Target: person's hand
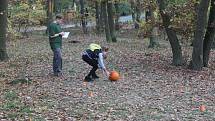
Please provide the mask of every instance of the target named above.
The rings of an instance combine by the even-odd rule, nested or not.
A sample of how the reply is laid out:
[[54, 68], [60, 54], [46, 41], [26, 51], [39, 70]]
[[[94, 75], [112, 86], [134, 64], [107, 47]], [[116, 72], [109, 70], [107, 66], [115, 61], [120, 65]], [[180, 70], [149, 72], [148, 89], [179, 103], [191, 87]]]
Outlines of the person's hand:
[[59, 35], [63, 36], [64, 34], [64, 32], [60, 32]]
[[106, 75], [109, 79], [110, 72], [107, 70], [105, 70]]

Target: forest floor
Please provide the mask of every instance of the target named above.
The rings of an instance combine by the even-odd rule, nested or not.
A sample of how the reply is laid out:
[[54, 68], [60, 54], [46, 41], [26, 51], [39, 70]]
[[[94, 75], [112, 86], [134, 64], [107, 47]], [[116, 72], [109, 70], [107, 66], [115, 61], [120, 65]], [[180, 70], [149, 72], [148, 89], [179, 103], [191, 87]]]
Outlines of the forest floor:
[[[32, 121], [104, 121], [176, 121], [215, 121], [215, 51], [211, 51], [211, 56], [209, 68], [205, 68], [201, 71], [194, 71], [187, 69], [187, 65], [190, 61], [192, 48], [183, 46], [183, 54], [186, 63], [184, 66], [176, 67], [171, 65], [172, 57], [170, 46], [167, 41], [159, 40], [160, 47], [153, 49], [148, 49], [148, 39], [140, 39], [133, 37], [128, 34], [119, 38], [117, 43], [106, 43], [103, 36], [73, 34], [71, 37], [63, 41], [63, 64], [64, 78], [56, 77], [52, 77], [52, 60], [53, 54], [49, 46], [48, 38], [43, 36], [33, 36], [28, 39], [19, 39], [8, 43], [8, 54], [10, 58], [7, 62], [0, 62], [0, 121], [5, 121], [14, 120], [19, 121], [23, 120]], [[109, 70], [115, 70], [119, 72], [121, 76], [120, 80], [112, 82], [103, 76], [99, 69], [96, 73], [101, 77], [93, 82], [84, 83], [83, 79], [90, 69], [90, 66], [83, 62], [81, 58], [81, 52], [91, 43], [97, 43], [108, 46], [110, 49], [109, 56], [105, 62]], [[207, 109], [201, 112], [199, 109], [200, 105], [204, 105]], [[78, 40], [78, 43], [73, 43], [74, 40]]]

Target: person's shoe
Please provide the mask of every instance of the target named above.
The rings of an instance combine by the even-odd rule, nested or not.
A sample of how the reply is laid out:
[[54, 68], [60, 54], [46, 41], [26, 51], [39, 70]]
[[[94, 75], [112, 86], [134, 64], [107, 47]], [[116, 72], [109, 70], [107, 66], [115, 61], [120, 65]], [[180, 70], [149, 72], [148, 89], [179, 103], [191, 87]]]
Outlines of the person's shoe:
[[63, 73], [59, 72], [60, 73], [54, 73], [54, 76], [59, 77], [63, 77]]
[[98, 79], [100, 77], [96, 75], [93, 75], [92, 78], [94, 79]]
[[87, 82], [92, 82], [93, 81], [92, 78], [88, 77], [85, 77], [84, 81]]
[[59, 73], [54, 73], [54, 76], [57, 77], [59, 76]]

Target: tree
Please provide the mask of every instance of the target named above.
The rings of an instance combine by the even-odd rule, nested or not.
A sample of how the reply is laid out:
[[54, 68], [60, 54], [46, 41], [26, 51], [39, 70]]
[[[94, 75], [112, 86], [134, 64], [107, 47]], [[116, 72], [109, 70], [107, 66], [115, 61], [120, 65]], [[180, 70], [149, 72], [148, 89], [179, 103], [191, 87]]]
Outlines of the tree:
[[62, 1], [56, 0], [54, 0], [54, 11], [53, 9], [54, 13], [61, 13], [62, 6], [61, 8]]
[[136, 7], [136, 21], [139, 23], [140, 22], [141, 10], [140, 11], [141, 5], [140, 0], [137, 0], [136, 3], [137, 4]]
[[107, 42], [111, 42], [112, 38], [111, 39], [110, 29], [108, 21], [107, 7], [107, 1], [105, 0], [101, 2], [101, 4], [102, 10], [101, 10], [103, 13], [102, 12], [103, 16], [103, 17], [105, 25], [105, 30], [106, 38]]
[[[150, 32], [151, 30], [150, 35], [150, 42], [148, 47], [151, 48], [153, 48], [159, 45], [158, 42], [158, 32], [159, 30], [157, 22], [159, 18], [158, 18], [157, 14], [156, 7], [154, 7], [152, 1], [151, 4], [148, 8], [148, 11], [149, 13], [146, 18], [146, 21], [151, 23], [151, 27], [152, 25]], [[149, 20], [150, 18], [150, 22]]]
[[120, 18], [119, 11], [119, 1], [115, 1], [115, 2], [114, 6], [116, 11], [115, 16], [116, 16], [115, 21], [115, 29], [118, 30], [119, 30], [119, 16]]
[[115, 28], [115, 26], [113, 18], [113, 5], [112, 1], [107, 0], [107, 6], [108, 18], [109, 28], [111, 36], [112, 42], [117, 42]]
[[86, 20], [85, 12], [84, 7], [84, 0], [80, 0], [80, 7], [81, 11], [80, 9], [81, 17], [81, 22], [84, 34], [86, 34], [87, 33]]
[[100, 5], [98, 1], [95, 1], [96, 17], [96, 27], [97, 33], [100, 33], [101, 25], [101, 20], [100, 17], [101, 19], [100, 15], [101, 17]]
[[163, 21], [163, 25], [167, 34], [168, 38], [169, 39], [172, 50], [173, 56], [173, 62], [172, 60], [173, 65], [174, 65], [178, 66], [183, 64], [182, 53], [181, 45], [180, 44], [178, 39], [176, 35], [176, 33], [170, 25], [171, 21], [170, 23], [170, 15], [169, 17], [168, 13], [165, 12], [166, 5], [165, 0], [157, 0], [159, 6], [159, 10]]
[[53, 20], [52, 16], [53, 16], [54, 0], [48, 0], [47, 3], [48, 1], [47, 6], [48, 10], [47, 11], [47, 28], [46, 33], [48, 33], [48, 29], [50, 24]]
[[0, 0], [0, 61], [3, 61], [7, 59], [8, 57], [6, 50], [6, 41], [7, 25], [7, 14], [8, 0]]
[[192, 59], [189, 66], [192, 69], [197, 70], [201, 70], [203, 66], [203, 42], [204, 40], [205, 30], [207, 26], [207, 17], [208, 19], [207, 15], [210, 2], [210, 0], [201, 0], [199, 6], [198, 10], [197, 19], [196, 28], [194, 36], [193, 47]]
[[103, 12], [104, 8], [103, 2], [100, 2], [100, 16], [99, 17], [100, 21], [99, 25], [100, 25], [102, 31], [104, 31], [105, 27], [104, 29], [105, 22], [104, 24], [104, 10]]
[[204, 40], [203, 49], [203, 63], [204, 67], [208, 67], [209, 56], [210, 54], [211, 47], [215, 37], [215, 0], [211, 0], [211, 6], [209, 15], [209, 19], [206, 33]]
[[139, 25], [141, 13], [140, 6], [141, 8], [140, 4], [141, 6], [140, 1], [141, 0], [131, 0], [130, 2], [132, 10], [132, 18], [135, 25], [135, 28], [139, 28]]

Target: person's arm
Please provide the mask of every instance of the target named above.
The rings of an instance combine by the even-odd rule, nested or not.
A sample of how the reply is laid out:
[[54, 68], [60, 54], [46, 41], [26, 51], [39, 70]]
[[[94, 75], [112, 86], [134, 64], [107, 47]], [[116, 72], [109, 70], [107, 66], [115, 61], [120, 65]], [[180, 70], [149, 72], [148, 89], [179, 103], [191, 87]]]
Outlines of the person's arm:
[[50, 38], [54, 38], [60, 36], [60, 35], [63, 36], [64, 32], [62, 32], [56, 33], [57, 29], [56, 31], [57, 28], [55, 27], [57, 26], [51, 25], [49, 29]]
[[106, 74], [106, 76], [109, 76], [109, 72], [106, 68], [104, 64], [104, 63], [103, 59], [104, 61], [103, 54], [101, 53], [99, 53], [98, 63], [100, 67]]
[[62, 37], [64, 34], [64, 32], [60, 32], [60, 33], [55, 34], [52, 36], [49, 37], [53, 38], [57, 37], [61, 35]]

